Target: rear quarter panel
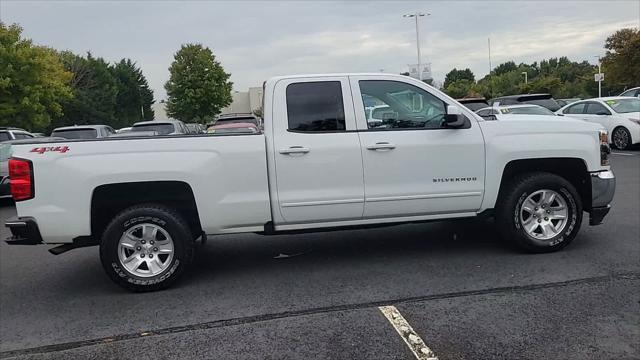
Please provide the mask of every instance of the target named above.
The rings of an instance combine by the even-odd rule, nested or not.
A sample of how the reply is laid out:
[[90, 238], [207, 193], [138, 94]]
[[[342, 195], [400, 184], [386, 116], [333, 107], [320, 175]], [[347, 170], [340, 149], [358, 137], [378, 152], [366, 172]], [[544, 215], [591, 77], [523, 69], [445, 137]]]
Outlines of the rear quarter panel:
[[46, 243], [68, 243], [76, 236], [90, 235], [90, 215], [92, 192], [100, 185], [129, 182], [156, 181], [181, 181], [187, 183], [192, 189], [203, 229], [206, 233], [211, 234], [245, 231], [260, 231], [270, 218], [264, 135], [243, 136], [199, 136], [64, 142], [50, 144], [57, 146], [68, 146], [69, 150], [64, 153], [50, 151], [42, 153], [30, 152], [34, 147], [51, 146], [46, 144], [20, 145], [14, 147], [13, 156], [29, 159], [33, 162], [35, 185], [35, 199], [16, 203], [19, 216], [34, 216]]

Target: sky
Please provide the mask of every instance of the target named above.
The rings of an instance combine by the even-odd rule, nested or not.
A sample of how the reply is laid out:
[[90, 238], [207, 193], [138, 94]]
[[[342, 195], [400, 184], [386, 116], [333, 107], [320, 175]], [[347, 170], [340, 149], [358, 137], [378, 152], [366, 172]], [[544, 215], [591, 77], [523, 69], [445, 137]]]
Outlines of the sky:
[[408, 70], [408, 65], [417, 63], [415, 22], [401, 15], [418, 11], [431, 14], [420, 19], [422, 63], [430, 63], [436, 83], [443, 81], [445, 74], [453, 68], [470, 68], [478, 79], [487, 74], [489, 67], [487, 38], [491, 38], [491, 61], [494, 66], [506, 61], [531, 62], [551, 57], [567, 56], [573, 60], [597, 63], [597, 56], [604, 54], [603, 44], [607, 36], [624, 27], [640, 27], [640, 0], [618, 1], [394, 1], [190, 1], [147, 0], [141, 1], [78, 0], [58, 1], [0, 0], [0, 22], [20, 24], [24, 29], [23, 35], [38, 44], [82, 54], [88, 52], [112, 62], [129, 57], [140, 66], [154, 91], [156, 100], [166, 99], [163, 85], [169, 78], [168, 68], [176, 51], [185, 43], [200, 43], [212, 49], [217, 59], [231, 76], [236, 91], [246, 91], [248, 87], [259, 86], [270, 76], [307, 73], [378, 72], [400, 73]]

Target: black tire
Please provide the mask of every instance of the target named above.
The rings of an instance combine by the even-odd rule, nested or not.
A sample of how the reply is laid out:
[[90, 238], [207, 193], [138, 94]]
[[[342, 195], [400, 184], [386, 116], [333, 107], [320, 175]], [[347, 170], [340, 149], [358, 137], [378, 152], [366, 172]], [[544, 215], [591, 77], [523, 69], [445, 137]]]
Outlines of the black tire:
[[619, 126], [613, 130], [612, 135], [611, 133], [612, 138], [612, 142], [615, 147], [620, 150], [626, 150], [630, 148], [632, 144], [632, 140], [630, 132], [624, 126]]
[[[107, 274], [114, 282], [128, 290], [138, 292], [153, 291], [167, 288], [179, 278], [193, 259], [194, 253], [194, 243], [190, 228], [181, 215], [171, 208], [156, 204], [142, 204], [125, 209], [115, 216], [104, 231], [100, 245], [100, 256], [103, 267]], [[120, 239], [127, 230], [143, 223], [149, 223], [161, 227], [170, 235], [173, 241], [173, 257], [166, 269], [154, 276], [148, 277], [140, 277], [127, 270], [119, 260], [118, 251], [118, 244]]]
[[[500, 194], [496, 208], [496, 223], [501, 234], [504, 239], [513, 243], [526, 252], [539, 253], [553, 252], [561, 249], [568, 245], [576, 236], [581, 226], [583, 209], [581, 199], [573, 185], [563, 178], [555, 174], [540, 172], [535, 172], [518, 176], [508, 183]], [[529, 195], [544, 189], [553, 190], [562, 197], [567, 205], [567, 221], [559, 234], [547, 240], [538, 239], [528, 234], [523, 227], [520, 213], [522, 205]]]

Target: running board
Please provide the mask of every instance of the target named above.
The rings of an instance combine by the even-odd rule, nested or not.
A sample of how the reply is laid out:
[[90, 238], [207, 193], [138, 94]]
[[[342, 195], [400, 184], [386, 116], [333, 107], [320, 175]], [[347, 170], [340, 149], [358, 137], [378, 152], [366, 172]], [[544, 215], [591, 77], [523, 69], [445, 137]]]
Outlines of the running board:
[[78, 237], [73, 239], [73, 243], [68, 243], [52, 248], [48, 250], [51, 254], [55, 255], [59, 255], [71, 250], [78, 248], [93, 246], [98, 245], [98, 243], [94, 241], [91, 237]]

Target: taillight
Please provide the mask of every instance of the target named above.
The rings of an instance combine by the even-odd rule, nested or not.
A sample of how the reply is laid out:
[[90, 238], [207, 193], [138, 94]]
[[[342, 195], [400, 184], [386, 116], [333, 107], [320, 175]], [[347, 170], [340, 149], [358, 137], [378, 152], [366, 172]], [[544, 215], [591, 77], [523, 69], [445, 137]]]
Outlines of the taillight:
[[8, 162], [9, 172], [10, 189], [14, 200], [17, 201], [21, 201], [30, 199], [34, 197], [34, 187], [32, 165], [31, 161], [22, 159], [11, 158]]
[[609, 155], [611, 151], [609, 143], [609, 139], [608, 134], [606, 130], [600, 130], [599, 134], [600, 150], [601, 166], [607, 166], [610, 164], [609, 159]]

